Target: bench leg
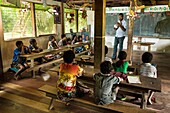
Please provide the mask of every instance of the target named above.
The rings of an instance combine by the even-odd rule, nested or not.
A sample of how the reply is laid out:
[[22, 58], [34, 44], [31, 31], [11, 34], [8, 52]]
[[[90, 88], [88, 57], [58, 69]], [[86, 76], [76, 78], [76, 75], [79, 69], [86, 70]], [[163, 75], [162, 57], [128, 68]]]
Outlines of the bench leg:
[[143, 109], [145, 109], [147, 105], [147, 93], [144, 93], [143, 91], [142, 95], [141, 104], [140, 108]]
[[32, 70], [31, 73], [33, 78], [35, 78], [35, 70]]
[[49, 107], [48, 109], [51, 110], [53, 109], [53, 105], [54, 99], [53, 97], [50, 102]]

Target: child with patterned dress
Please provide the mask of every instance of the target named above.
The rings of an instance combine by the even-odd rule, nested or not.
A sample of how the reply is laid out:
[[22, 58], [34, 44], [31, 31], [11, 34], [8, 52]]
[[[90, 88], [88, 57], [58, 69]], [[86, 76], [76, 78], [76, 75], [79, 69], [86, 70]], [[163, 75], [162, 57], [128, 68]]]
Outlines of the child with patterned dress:
[[76, 83], [77, 77], [81, 76], [83, 71], [83, 69], [79, 66], [78, 65], [73, 63], [73, 59], [75, 58], [75, 55], [73, 51], [71, 50], [67, 50], [69, 51], [64, 52], [63, 59], [64, 59], [64, 63], [60, 64], [59, 77], [57, 83], [57, 92], [58, 98], [62, 100], [67, 102], [68, 100], [69, 102], [70, 98], [75, 97], [76, 91]]
[[[157, 71], [156, 67], [151, 64], [151, 63], [153, 56], [150, 52], [146, 52], [142, 55], [142, 59], [143, 63], [141, 64], [140, 71], [140, 75], [154, 78], [157, 78]], [[153, 96], [154, 92], [153, 91], [149, 91], [148, 102], [148, 104], [152, 104], [152, 101], [150, 100], [154, 100], [155, 102], [155, 98]]]

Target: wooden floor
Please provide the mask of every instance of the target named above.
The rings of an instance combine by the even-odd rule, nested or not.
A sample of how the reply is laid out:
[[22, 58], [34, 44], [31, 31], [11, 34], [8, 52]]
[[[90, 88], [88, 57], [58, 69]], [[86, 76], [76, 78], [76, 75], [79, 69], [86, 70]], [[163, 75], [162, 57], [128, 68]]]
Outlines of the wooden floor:
[[[45, 84], [48, 84], [54, 86], [56, 85], [57, 77], [55, 72], [48, 72], [51, 76], [50, 80], [46, 82], [44, 82], [42, 78], [39, 76], [36, 77], [36, 79], [30, 78], [30, 73], [24, 73], [24, 78], [20, 80], [16, 81], [12, 79], [13, 75], [13, 73], [9, 72], [5, 74], [5, 79], [6, 83], [2, 83], [6, 90], [0, 91], [0, 113], [48, 113], [46, 112], [55, 113], [95, 113], [106, 112], [105, 110], [101, 109], [95, 109], [92, 107], [84, 107], [80, 105], [74, 104], [69, 106], [65, 106], [65, 104], [59, 101], [56, 101], [54, 105], [56, 110], [48, 111], [48, 105], [50, 101], [50, 99], [46, 97], [45, 97], [44, 93], [41, 92], [37, 90], [37, 89]], [[148, 109], [155, 110], [153, 111], [164, 113], [168, 113], [170, 109], [170, 79], [169, 74], [170, 64], [169, 66], [170, 60], [170, 53], [153, 53], [154, 55], [153, 63], [156, 63], [158, 66], [158, 77], [161, 78], [162, 84], [162, 92], [160, 93], [155, 93], [156, 100], [157, 102], [152, 105], [148, 106]], [[133, 58], [134, 63], [139, 63], [139, 62], [141, 58], [142, 52], [133, 52], [134, 57]], [[120, 101], [116, 101], [119, 103], [126, 105], [138, 107], [140, 109], [138, 104], [140, 103], [136, 102], [135, 104], [131, 103], [127, 101], [124, 102]], [[111, 56], [111, 54], [108, 55]]]

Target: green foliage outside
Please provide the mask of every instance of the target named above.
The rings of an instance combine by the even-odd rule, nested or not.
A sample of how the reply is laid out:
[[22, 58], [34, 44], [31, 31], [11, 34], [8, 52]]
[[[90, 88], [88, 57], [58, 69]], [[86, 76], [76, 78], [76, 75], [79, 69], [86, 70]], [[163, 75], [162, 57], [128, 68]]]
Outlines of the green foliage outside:
[[[70, 29], [73, 29], [73, 32], [77, 32], [76, 25], [77, 25], [76, 20], [76, 15], [77, 17], [76, 12], [76, 11], [72, 9], [64, 9], [64, 17], [65, 29], [65, 33], [70, 33]], [[82, 14], [79, 10], [78, 15], [78, 32], [82, 32], [81, 31], [84, 27], [87, 28], [87, 18], [83, 19], [85, 18], [82, 18]], [[74, 13], [74, 18], [73, 16], [74, 20], [74, 21], [70, 23], [69, 21], [71, 17], [70, 14], [70, 13]]]
[[[27, 11], [21, 11], [25, 9], [26, 8], [18, 8], [11, 4], [5, 3], [0, 0], [1, 9], [2, 13], [2, 18], [4, 34], [4, 40], [10, 40], [16, 38], [30, 37], [34, 37], [34, 35], [32, 31], [33, 29], [31, 16], [31, 12], [28, 8]], [[54, 24], [54, 16], [47, 11], [52, 7], [50, 7], [48, 6], [44, 8], [42, 5], [36, 4], [35, 5], [36, 12], [36, 17], [37, 33], [38, 35], [49, 34], [55, 33]]]
[[[64, 19], [65, 29], [65, 33], [70, 33], [70, 29], [73, 29], [73, 32], [77, 32], [76, 25], [77, 24], [76, 21], [76, 14], [75, 10], [71, 9], [66, 9], [65, 7], [64, 12]], [[72, 17], [71, 18], [70, 13], [74, 13], [74, 17], [73, 17], [74, 19], [71, 23], [70, 20]]]
[[78, 32], [81, 32], [83, 28], [87, 28], [87, 16], [86, 18], [82, 18], [82, 12], [79, 11], [78, 14], [78, 21], [79, 19], [78, 24]]
[[54, 16], [52, 12], [49, 12], [49, 11], [52, 7], [47, 6], [47, 7], [44, 8], [43, 5], [37, 4], [35, 6], [36, 11], [35, 9], [36, 19], [37, 35], [52, 34], [56, 33], [55, 32], [54, 21]]
[[37, 31], [37, 35], [50, 34], [51, 34], [55, 33], [54, 24], [54, 16], [48, 12], [46, 11], [44, 11], [36, 10], [36, 23]]
[[28, 9], [26, 12], [22, 12], [20, 8], [13, 8], [5, 7], [1, 7], [2, 13], [2, 18], [4, 34], [4, 40], [9, 40], [14, 38], [27, 37], [31, 37], [33, 36], [32, 31], [32, 24], [31, 17], [31, 13]]

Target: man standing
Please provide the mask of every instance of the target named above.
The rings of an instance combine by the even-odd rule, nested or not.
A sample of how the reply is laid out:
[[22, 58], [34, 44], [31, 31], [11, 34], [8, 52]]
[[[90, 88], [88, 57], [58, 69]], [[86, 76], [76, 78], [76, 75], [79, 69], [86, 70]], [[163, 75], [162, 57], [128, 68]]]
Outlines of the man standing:
[[114, 26], [114, 28], [116, 31], [115, 39], [114, 44], [114, 50], [113, 54], [112, 59], [115, 60], [117, 56], [117, 47], [119, 43], [119, 52], [122, 51], [123, 47], [123, 42], [125, 37], [126, 27], [126, 22], [123, 18], [123, 13], [120, 13], [119, 16], [119, 20], [118, 21]]

